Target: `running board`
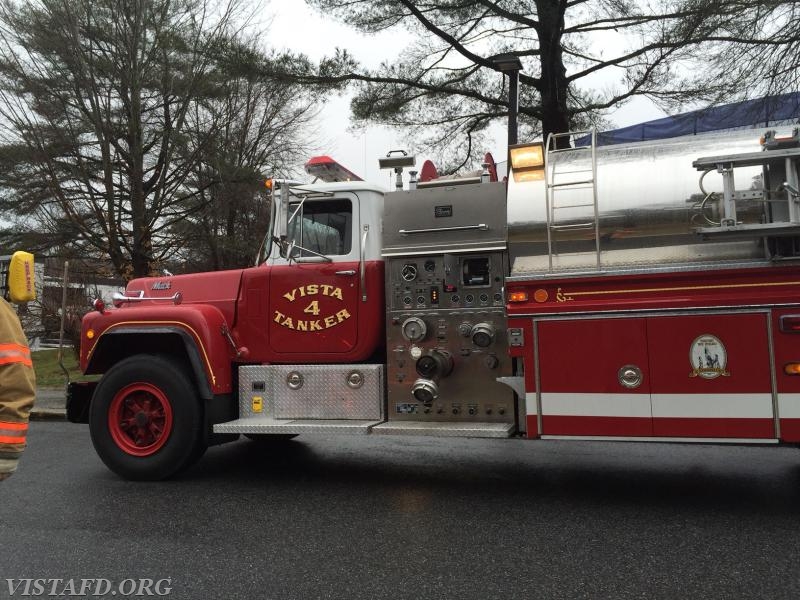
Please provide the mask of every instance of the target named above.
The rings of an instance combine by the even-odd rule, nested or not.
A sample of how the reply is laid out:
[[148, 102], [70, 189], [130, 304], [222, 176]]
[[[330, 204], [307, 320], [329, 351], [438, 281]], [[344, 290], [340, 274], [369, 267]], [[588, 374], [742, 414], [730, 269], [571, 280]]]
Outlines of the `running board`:
[[516, 426], [512, 423], [449, 422], [396, 421], [382, 423], [373, 427], [371, 432], [375, 434], [444, 437], [507, 438], [513, 434]]
[[329, 433], [359, 435], [365, 435], [370, 433], [371, 429], [382, 421], [368, 420], [347, 420], [337, 419], [329, 420], [315, 419], [276, 420], [259, 417], [250, 417], [224, 423], [214, 424], [213, 429], [214, 433], [227, 434], [292, 434], [315, 433]]

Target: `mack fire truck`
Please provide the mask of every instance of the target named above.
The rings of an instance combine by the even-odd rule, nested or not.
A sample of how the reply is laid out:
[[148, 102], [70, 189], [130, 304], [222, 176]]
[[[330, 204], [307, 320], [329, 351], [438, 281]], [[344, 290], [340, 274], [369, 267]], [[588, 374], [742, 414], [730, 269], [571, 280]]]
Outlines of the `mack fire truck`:
[[417, 180], [413, 158], [396, 152], [380, 162], [397, 173], [398, 188], [388, 193], [321, 156], [308, 164], [324, 181], [311, 184], [272, 180], [272, 218], [255, 267], [238, 270], [136, 279], [107, 307], [101, 302], [82, 320], [80, 364], [85, 375], [103, 374], [97, 383], [69, 384], [68, 418], [88, 424], [95, 449], [111, 470], [129, 479], [163, 479], [193, 464], [209, 445], [250, 437], [275, 441], [301, 434], [353, 434], [505, 438], [784, 444], [800, 443], [800, 133], [749, 130], [598, 147], [593, 132], [511, 148], [508, 181], [498, 181], [491, 164], [472, 177], [435, 178], [427, 166]]

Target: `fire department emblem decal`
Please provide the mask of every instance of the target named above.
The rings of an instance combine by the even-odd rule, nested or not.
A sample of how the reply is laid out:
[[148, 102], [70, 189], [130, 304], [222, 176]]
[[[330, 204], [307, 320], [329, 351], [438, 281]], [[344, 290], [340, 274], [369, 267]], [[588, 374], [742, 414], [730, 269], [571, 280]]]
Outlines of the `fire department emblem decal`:
[[726, 370], [727, 364], [727, 355], [725, 347], [721, 340], [715, 336], [709, 334], [705, 334], [698, 337], [694, 340], [690, 348], [690, 362], [692, 366], [692, 371], [689, 377], [701, 377], [707, 379], [714, 379], [720, 376], [730, 376], [730, 373]]

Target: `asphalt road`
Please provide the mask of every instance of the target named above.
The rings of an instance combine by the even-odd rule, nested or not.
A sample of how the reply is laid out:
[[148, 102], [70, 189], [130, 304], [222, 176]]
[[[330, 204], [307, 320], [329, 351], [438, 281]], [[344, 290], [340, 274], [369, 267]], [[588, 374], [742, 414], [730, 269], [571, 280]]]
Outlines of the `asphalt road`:
[[103, 578], [113, 582], [143, 578], [170, 579], [170, 599], [262, 599], [593, 598], [797, 598], [800, 594], [800, 455], [796, 449], [594, 443], [370, 437], [303, 437], [271, 450], [245, 440], [210, 450], [199, 464], [176, 481], [143, 484], [122, 481], [106, 469], [93, 452], [86, 427], [59, 422], [35, 422], [31, 427], [29, 448], [16, 475], [0, 485], [0, 599], [9, 597], [7, 578]]

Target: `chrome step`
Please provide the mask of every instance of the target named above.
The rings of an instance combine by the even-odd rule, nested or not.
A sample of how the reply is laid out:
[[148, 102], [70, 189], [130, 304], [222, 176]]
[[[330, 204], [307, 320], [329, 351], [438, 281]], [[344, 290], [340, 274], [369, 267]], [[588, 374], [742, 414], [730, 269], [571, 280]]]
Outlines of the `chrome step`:
[[373, 427], [370, 433], [384, 435], [397, 435], [447, 437], [509, 438], [514, 432], [515, 428], [513, 423], [450, 422], [396, 421], [389, 421]]

